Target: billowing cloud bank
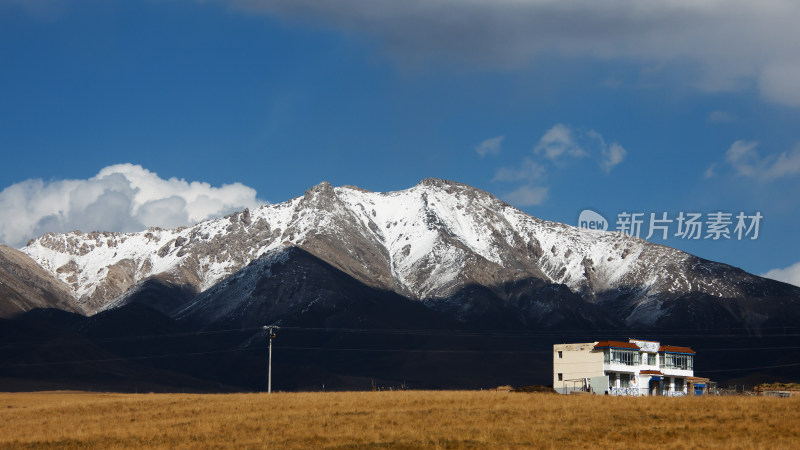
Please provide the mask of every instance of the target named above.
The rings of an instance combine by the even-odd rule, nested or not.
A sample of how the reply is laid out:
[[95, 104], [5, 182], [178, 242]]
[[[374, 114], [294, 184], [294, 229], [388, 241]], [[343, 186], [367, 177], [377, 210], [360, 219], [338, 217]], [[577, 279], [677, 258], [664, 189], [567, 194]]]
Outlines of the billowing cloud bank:
[[228, 2], [245, 11], [263, 13], [372, 36], [400, 63], [446, 60], [492, 68], [534, 64], [543, 57], [587, 58], [633, 62], [649, 71], [658, 66], [677, 76], [679, 84], [686, 82], [704, 90], [734, 90], [756, 86], [766, 100], [800, 107], [800, 54], [797, 50], [800, 34], [797, 19], [800, 15], [800, 2], [793, 0], [676, 0], [672, 1], [630, 0], [343, 0], [336, 1], [301, 0], [219, 0]]
[[44, 181], [40, 179], [27, 180], [5, 188], [0, 194], [0, 243], [19, 248], [29, 239], [48, 232], [87, 231], [136, 231], [155, 226], [167, 228], [189, 225], [245, 208], [253, 208], [265, 203], [257, 199], [255, 190], [239, 183], [227, 184], [220, 187], [213, 187], [207, 183], [174, 178], [164, 179], [138, 165], [120, 164], [103, 168], [96, 176], [86, 180], [64, 180]]

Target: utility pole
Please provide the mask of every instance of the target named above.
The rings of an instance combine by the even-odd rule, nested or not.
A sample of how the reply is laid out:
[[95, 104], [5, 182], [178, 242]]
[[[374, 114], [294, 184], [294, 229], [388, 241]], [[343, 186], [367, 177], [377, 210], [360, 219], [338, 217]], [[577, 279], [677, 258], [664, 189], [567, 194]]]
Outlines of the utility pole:
[[271, 377], [272, 345], [272, 341], [276, 336], [276, 331], [279, 327], [270, 325], [272, 326], [263, 326], [263, 329], [268, 332], [269, 346], [268, 369], [268, 393], [271, 393], [271, 381], [272, 375]]

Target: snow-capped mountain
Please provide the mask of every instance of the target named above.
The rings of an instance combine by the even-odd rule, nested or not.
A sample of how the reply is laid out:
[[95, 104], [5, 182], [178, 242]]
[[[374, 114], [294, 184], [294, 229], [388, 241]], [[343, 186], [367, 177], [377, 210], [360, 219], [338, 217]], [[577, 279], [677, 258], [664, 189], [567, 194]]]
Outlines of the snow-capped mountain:
[[[429, 178], [408, 190], [378, 194], [347, 186], [335, 188], [326, 182], [311, 188], [303, 197], [175, 230], [152, 229], [137, 233], [86, 233], [48, 234], [32, 241], [21, 250], [70, 287], [81, 308], [92, 313], [124, 304], [154, 283], [182, 291], [182, 298], [163, 309], [178, 317], [195, 317], [204, 310], [207, 323], [235, 313], [247, 315], [245, 305], [275, 301], [278, 285], [265, 297], [263, 287], [299, 250], [370, 288], [400, 295], [465, 322], [489, 310], [517, 317], [522, 324], [556, 325], [566, 312], [588, 307], [582, 319], [604, 314], [620, 323], [647, 325], [699, 318], [711, 310], [719, 323], [735, 322], [755, 327], [774, 319], [780, 308], [798, 309], [800, 288], [751, 275], [739, 269], [618, 233], [587, 230], [531, 217], [483, 191], [462, 184]], [[293, 297], [298, 313], [315, 302], [320, 290]], [[315, 269], [303, 276], [297, 272], [291, 283], [302, 285], [319, 270]]]

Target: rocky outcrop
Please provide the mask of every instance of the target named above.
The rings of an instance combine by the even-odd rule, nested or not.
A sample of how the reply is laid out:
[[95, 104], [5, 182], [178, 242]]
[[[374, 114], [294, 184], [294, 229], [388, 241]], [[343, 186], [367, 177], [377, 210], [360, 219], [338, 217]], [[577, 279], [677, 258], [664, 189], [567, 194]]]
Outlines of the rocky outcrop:
[[69, 286], [65, 284], [40, 266], [28, 256], [21, 252], [0, 244], [0, 318], [8, 318], [35, 308], [56, 308], [71, 312], [84, 313], [82, 309], [77, 306]]

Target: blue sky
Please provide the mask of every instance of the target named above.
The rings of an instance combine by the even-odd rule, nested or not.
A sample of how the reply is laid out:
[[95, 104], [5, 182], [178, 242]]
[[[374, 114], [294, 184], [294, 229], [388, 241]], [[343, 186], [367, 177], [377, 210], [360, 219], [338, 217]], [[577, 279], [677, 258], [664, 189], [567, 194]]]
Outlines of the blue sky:
[[680, 212], [762, 214], [758, 239], [679, 239], [673, 222], [669, 240], [650, 239], [760, 274], [776, 269], [770, 276], [800, 284], [800, 243], [796, 231], [800, 210], [800, 35], [800, 6], [786, 1], [670, 2], [556, 0], [501, 1], [262, 0], [88, 1], [0, 0], [0, 148], [4, 157], [0, 177], [0, 241], [17, 247], [41, 232], [93, 228], [129, 231], [152, 225], [171, 226], [191, 223], [262, 202], [282, 202], [324, 180], [379, 191], [406, 189], [426, 177], [448, 178], [482, 188], [538, 217], [576, 225], [582, 209], [600, 211], [614, 226], [621, 212], [666, 213], [674, 220]]

